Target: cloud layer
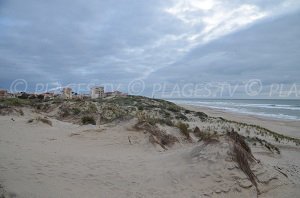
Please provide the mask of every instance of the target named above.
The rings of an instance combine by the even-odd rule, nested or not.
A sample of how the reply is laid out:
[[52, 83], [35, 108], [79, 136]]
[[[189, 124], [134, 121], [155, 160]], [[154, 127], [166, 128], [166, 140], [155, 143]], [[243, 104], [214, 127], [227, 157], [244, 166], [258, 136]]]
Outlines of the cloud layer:
[[[21, 78], [26, 80], [33, 84], [39, 82], [48, 82], [65, 84], [70, 83], [87, 83], [92, 81], [98, 83], [128, 83], [133, 79], [143, 79], [150, 83], [167, 80], [174, 82], [181, 80], [199, 82], [219, 79], [224, 80], [234, 79], [243, 80], [252, 77], [260, 78], [268, 82], [280, 82], [289, 83], [297, 80], [300, 48], [299, 41], [300, 30], [296, 24], [300, 17], [298, 13], [300, 2], [296, 0], [263, 0], [247, 1], [235, 0], [231, 1], [209, 0], [172, 0], [160, 1], [132, 0], [124, 1], [112, 0], [108, 1], [86, 0], [66, 0], [38, 1], [34, 0], [22, 1], [12, 0], [8, 1], [0, 0], [0, 80], [1, 86], [7, 88], [14, 79]], [[270, 70], [274, 73], [271, 77]]]

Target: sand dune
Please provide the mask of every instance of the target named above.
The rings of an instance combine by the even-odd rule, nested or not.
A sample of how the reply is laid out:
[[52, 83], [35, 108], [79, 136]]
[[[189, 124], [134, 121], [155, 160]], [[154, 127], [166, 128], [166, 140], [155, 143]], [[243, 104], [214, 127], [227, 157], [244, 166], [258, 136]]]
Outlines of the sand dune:
[[195, 110], [203, 112], [211, 116], [218, 117], [222, 117], [227, 119], [236, 121], [240, 122], [244, 122], [249, 124], [253, 124], [268, 128], [269, 129], [273, 131], [293, 137], [299, 138], [300, 136], [300, 121], [289, 120], [266, 118], [267, 117], [255, 116], [246, 114], [238, 113], [234, 113], [226, 111], [219, 109], [214, 109], [206, 107], [193, 106], [187, 105], [180, 105], [183, 107], [187, 109]]
[[[0, 134], [0, 174], [1, 182], [7, 194], [19, 197], [96, 197], [210, 197], [257, 197], [257, 191], [247, 177], [237, 166], [230, 156], [230, 144], [225, 140], [215, 144], [193, 143], [179, 143], [171, 149], [165, 151], [157, 145], [157, 147], [148, 142], [148, 134], [139, 131], [131, 130], [136, 120], [121, 122], [116, 125], [110, 124], [99, 127], [90, 125], [82, 126], [72, 124], [51, 119], [53, 127], [41, 122], [27, 124], [27, 120], [38, 115], [26, 110], [25, 116], [0, 116], [0, 123], [1, 127]], [[282, 150], [282, 155], [272, 154], [259, 147], [255, 147], [252, 152], [261, 163], [257, 164], [252, 167], [259, 180], [259, 197], [298, 197], [300, 180], [299, 168], [300, 162], [299, 149], [295, 147], [288, 147]]]

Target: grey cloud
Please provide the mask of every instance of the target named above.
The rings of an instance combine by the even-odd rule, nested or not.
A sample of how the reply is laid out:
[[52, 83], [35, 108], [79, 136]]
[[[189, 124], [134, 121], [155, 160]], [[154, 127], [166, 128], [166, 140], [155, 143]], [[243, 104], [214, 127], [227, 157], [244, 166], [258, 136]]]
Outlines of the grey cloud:
[[216, 82], [236, 80], [242, 81], [254, 78], [260, 79], [267, 84], [274, 83], [299, 83], [300, 70], [299, 69], [300, 55], [300, 43], [299, 39], [300, 33], [300, 27], [297, 25], [300, 19], [300, 12], [277, 19], [267, 20], [243, 30], [227, 36], [202, 46], [197, 47], [189, 53], [182, 59], [176, 63], [155, 73], [149, 79], [156, 78], [157, 83], [165, 79], [171, 82], [179, 82], [188, 79], [193, 82]]
[[[157, 0], [152, 1], [142, 0], [121, 1], [117, 0], [106, 1], [88, 0], [59, 0], [45, 1], [30, 0], [24, 1], [12, 0], [6, 1], [0, 0], [0, 86], [7, 87], [14, 79], [21, 78], [25, 79], [31, 83], [43, 82], [81, 83], [92, 81], [98, 83], [129, 83], [132, 79], [144, 78], [150, 83], [165, 81], [173, 82], [182, 81], [189, 81], [196, 82], [203, 81], [237, 79], [242, 80], [252, 77], [262, 78], [267, 82], [289, 82], [297, 80], [299, 59], [297, 58], [299, 53], [299, 29], [296, 24], [300, 14], [288, 16], [280, 15], [281, 19], [272, 21], [266, 20], [249, 28], [205, 44], [189, 41], [189, 37], [199, 33], [206, 27], [201, 23], [191, 27], [163, 10], [173, 5], [174, 1], [169, 0], [165, 1]], [[231, 6], [248, 3], [255, 4], [264, 10], [271, 10], [284, 1], [237, 1], [228, 1]], [[198, 12], [190, 15], [201, 18], [205, 13]], [[268, 78], [270, 68], [275, 73]]]

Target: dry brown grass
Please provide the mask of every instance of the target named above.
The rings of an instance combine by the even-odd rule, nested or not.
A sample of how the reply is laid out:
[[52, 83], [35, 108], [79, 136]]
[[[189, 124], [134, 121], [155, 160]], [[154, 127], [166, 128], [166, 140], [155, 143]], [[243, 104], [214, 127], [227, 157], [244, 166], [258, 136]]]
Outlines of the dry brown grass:
[[231, 141], [233, 144], [233, 148], [232, 152], [234, 156], [234, 161], [238, 164], [240, 169], [247, 175], [249, 179], [256, 188], [258, 192], [258, 190], [257, 181], [256, 183], [257, 178], [253, 172], [250, 167], [250, 164], [255, 161], [256, 161], [252, 153], [250, 148], [245, 141], [243, 137], [236, 132], [232, 130], [232, 131], [227, 133], [227, 134], [232, 141]]
[[195, 136], [199, 138], [199, 141], [203, 141], [207, 143], [208, 144], [213, 143], [217, 143], [218, 141], [219, 143], [218, 136], [217, 134], [212, 134], [208, 132], [204, 131], [202, 131], [199, 129], [200, 128], [196, 126], [194, 130], [194, 132]]
[[38, 121], [39, 123], [39, 121], [43, 123], [48, 124], [50, 126], [52, 126], [52, 121], [46, 118], [47, 117], [41, 118], [43, 117], [39, 117], [35, 119]]
[[189, 132], [189, 125], [186, 123], [184, 123], [180, 121], [176, 124], [176, 126], [185, 137], [189, 140], [191, 140], [191, 138]]
[[146, 122], [139, 122], [133, 127], [137, 130], [144, 130], [149, 133], [150, 133], [149, 141], [152, 143], [156, 143], [160, 145], [162, 148], [167, 149], [166, 146], [169, 147], [170, 147], [176, 143], [174, 142], [178, 142], [178, 140], [176, 137], [166, 133], [166, 131], [160, 129], [156, 126], [154, 126]]
[[12, 115], [23, 116], [24, 114], [23, 110], [18, 108], [15, 108], [7, 106], [0, 105], [0, 115], [4, 116], [8, 115]]
[[251, 154], [253, 160], [254, 158], [252, 154], [251, 149], [245, 141], [243, 137], [233, 130], [230, 132], [228, 132], [229, 137], [237, 144], [238, 144], [246, 151], [250, 154]]

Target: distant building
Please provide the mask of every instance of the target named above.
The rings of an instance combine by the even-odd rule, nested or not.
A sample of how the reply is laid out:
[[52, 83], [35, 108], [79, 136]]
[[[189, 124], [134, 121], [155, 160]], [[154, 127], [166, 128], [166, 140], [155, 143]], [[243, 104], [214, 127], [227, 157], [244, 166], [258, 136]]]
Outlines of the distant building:
[[72, 99], [72, 89], [68, 87], [64, 88], [63, 89], [62, 97], [65, 99]]
[[7, 98], [8, 96], [8, 91], [3, 89], [0, 89], [0, 98]]
[[91, 98], [94, 99], [99, 98], [103, 98], [105, 96], [104, 91], [104, 87], [98, 86], [97, 87], [93, 87], [91, 90]]

